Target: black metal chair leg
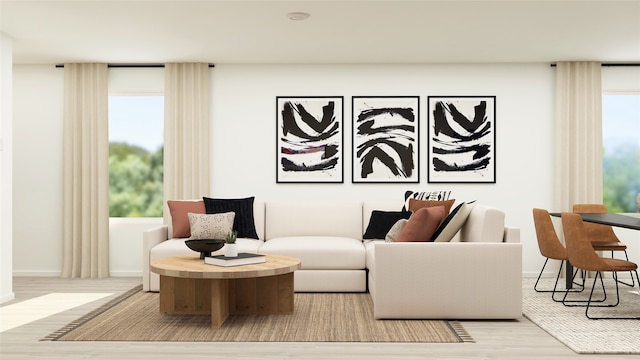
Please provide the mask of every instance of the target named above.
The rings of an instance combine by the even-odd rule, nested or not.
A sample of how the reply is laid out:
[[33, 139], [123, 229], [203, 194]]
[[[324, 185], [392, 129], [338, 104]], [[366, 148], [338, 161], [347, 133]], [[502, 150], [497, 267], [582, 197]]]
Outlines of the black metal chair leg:
[[595, 284], [598, 278], [598, 273], [597, 273], [592, 287], [590, 296], [588, 300], [567, 300], [567, 295], [571, 292], [567, 289], [562, 300], [561, 301], [565, 306], [570, 307], [582, 307], [587, 306], [591, 303], [603, 303], [607, 300], [607, 295], [605, 287], [602, 276], [600, 276], [600, 282], [602, 287], [603, 293], [603, 299], [593, 300], [592, 297], [593, 291], [595, 287]]
[[[538, 289], [538, 284], [540, 280], [549, 259], [547, 257], [540, 272], [536, 282], [534, 286], [534, 291], [542, 293], [547, 293], [552, 292], [552, 300], [559, 302], [563, 300], [557, 299], [555, 297], [556, 292], [558, 292], [557, 287], [562, 269], [565, 264], [565, 260], [562, 260], [557, 274], [553, 290], [542, 290]], [[582, 292], [585, 287], [585, 280], [584, 271], [582, 271], [582, 283], [573, 282], [574, 284], [582, 287], [578, 290], [570, 290], [570, 292]], [[574, 279], [578, 271], [577, 267], [574, 273], [572, 280]]]
[[[616, 272], [613, 272], [614, 281], [616, 288], [616, 304], [600, 305], [595, 305], [591, 306], [590, 301], [587, 305], [585, 312], [586, 317], [592, 320], [610, 319], [621, 320], [640, 320], [640, 317], [595, 317], [589, 315], [589, 309], [593, 307], [613, 307], [618, 306], [620, 301], [619, 292], [619, 288], [617, 276]], [[595, 286], [595, 281], [599, 275], [602, 281], [602, 276], [600, 272], [597, 272], [594, 280], [594, 284], [592, 288], [589, 300], [591, 300]], [[640, 279], [638, 281], [640, 284]]]

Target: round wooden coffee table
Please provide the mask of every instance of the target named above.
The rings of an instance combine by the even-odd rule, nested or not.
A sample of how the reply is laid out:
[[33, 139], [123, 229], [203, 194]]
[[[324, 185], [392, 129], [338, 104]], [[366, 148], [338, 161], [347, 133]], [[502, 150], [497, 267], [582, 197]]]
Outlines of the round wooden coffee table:
[[196, 255], [167, 257], [150, 263], [151, 271], [160, 275], [160, 312], [168, 314], [211, 314], [211, 328], [219, 328], [230, 314], [292, 314], [294, 310], [294, 271], [301, 267], [301, 261], [293, 257], [268, 254], [265, 263], [238, 266], [224, 267], [206, 264]]

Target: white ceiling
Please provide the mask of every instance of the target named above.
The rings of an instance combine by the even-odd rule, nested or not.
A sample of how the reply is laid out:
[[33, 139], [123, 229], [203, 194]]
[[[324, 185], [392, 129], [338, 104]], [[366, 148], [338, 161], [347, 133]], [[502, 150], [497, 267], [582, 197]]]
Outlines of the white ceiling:
[[[508, 0], [436, 1], [432, 0], [394, 1], [355, 0], [351, 1], [316, 0], [308, 1], [218, 1], [128, 1], [110, 0], [58, 1], [0, 0], [0, 30], [13, 39], [13, 62], [17, 64], [80, 62], [137, 63], [191, 62], [228, 63], [438, 63], [553, 62], [567, 60], [596, 60], [613, 63], [640, 62], [640, 0], [616, 1], [542, 1]], [[285, 14], [294, 11], [308, 12], [312, 17], [303, 21], [290, 21]]]

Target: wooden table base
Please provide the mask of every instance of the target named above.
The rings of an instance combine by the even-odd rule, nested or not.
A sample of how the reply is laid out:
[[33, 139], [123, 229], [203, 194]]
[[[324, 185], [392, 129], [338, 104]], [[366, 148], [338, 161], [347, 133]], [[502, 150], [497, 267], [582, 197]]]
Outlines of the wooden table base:
[[278, 275], [254, 278], [226, 279], [201, 279], [160, 276], [160, 312], [167, 314], [211, 314], [211, 328], [219, 328], [230, 314], [293, 314], [294, 308], [293, 272]]

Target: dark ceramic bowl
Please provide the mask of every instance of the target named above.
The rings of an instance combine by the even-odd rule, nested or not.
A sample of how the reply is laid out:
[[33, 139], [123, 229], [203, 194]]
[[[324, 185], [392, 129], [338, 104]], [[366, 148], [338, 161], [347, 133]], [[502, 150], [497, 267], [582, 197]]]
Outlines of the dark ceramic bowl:
[[200, 253], [200, 258], [203, 259], [207, 256], [211, 256], [211, 252], [221, 249], [224, 245], [226, 240], [218, 239], [199, 239], [197, 240], [186, 240], [185, 242], [187, 246], [192, 250]]

